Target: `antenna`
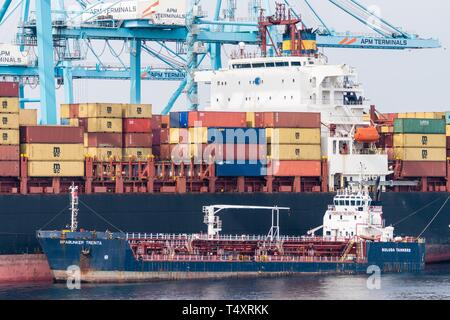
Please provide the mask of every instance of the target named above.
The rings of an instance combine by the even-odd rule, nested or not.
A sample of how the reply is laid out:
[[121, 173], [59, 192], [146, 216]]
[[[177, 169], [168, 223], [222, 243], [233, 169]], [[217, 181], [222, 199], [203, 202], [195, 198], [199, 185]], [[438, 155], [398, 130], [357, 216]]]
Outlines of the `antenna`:
[[73, 232], [77, 231], [78, 225], [78, 223], [77, 218], [79, 209], [78, 208], [78, 186], [75, 186], [74, 182], [72, 182], [72, 184], [69, 188], [71, 196], [71, 209], [70, 207], [71, 213], [71, 232]]

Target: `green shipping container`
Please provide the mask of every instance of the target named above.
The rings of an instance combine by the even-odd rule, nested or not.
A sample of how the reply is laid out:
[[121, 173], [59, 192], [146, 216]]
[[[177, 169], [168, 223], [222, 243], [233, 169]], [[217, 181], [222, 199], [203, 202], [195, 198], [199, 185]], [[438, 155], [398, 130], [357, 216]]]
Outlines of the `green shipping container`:
[[445, 120], [437, 119], [395, 119], [394, 126], [394, 133], [408, 133], [429, 134], [446, 134], [446, 125]]

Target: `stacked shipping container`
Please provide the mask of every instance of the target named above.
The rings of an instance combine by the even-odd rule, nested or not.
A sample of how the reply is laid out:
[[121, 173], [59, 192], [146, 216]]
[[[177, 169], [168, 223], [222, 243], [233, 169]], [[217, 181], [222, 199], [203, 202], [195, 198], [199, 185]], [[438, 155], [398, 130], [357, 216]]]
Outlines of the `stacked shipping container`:
[[446, 154], [448, 159], [450, 160], [450, 112], [446, 112], [445, 114], [446, 124]]
[[446, 152], [445, 119], [400, 118], [395, 120], [394, 125], [394, 158], [397, 160], [402, 160], [402, 168], [401, 175], [404, 177], [446, 177]]
[[86, 155], [95, 159], [103, 161], [110, 160], [145, 160], [152, 155], [152, 126], [151, 122], [152, 116], [152, 106], [148, 104], [119, 104], [97, 103], [92, 103], [88, 104], [81, 104], [61, 105], [61, 117], [69, 117], [68, 122], [72, 125], [81, 127], [84, 131], [84, 145]]
[[59, 126], [24, 126], [20, 128], [21, 155], [28, 158], [28, 176], [33, 177], [84, 177], [83, 131], [81, 127]]
[[0, 93], [2, 96], [0, 99], [0, 136], [0, 176], [5, 177], [7, 176], [12, 177], [16, 177], [20, 175], [19, 162], [19, 109], [18, 84], [11, 82], [1, 83], [0, 89]]
[[146, 160], [152, 156], [152, 106], [148, 104], [125, 104], [123, 107], [123, 156], [124, 160], [129, 160], [127, 159], [142, 161]]

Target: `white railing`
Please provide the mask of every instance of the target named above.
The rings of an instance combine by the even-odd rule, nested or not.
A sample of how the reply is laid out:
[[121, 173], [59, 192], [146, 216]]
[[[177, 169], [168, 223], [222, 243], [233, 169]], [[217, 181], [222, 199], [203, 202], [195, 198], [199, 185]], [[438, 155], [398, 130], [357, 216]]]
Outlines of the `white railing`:
[[138, 258], [144, 261], [190, 261], [206, 261], [215, 262], [213, 261], [222, 262], [246, 262], [250, 261], [257, 262], [342, 262], [338, 256], [326, 257], [298, 256], [258, 256], [255, 258], [248, 256], [241, 256], [241, 257], [221, 255], [219, 256], [215, 255], [211, 256], [201, 255], [139, 255]]

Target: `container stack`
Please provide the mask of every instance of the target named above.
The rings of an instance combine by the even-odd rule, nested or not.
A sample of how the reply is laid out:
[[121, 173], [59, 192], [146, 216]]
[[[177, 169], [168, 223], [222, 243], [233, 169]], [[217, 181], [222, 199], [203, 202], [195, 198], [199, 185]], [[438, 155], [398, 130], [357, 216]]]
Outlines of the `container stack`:
[[1, 120], [0, 125], [0, 176], [5, 177], [18, 177], [20, 173], [19, 164], [19, 100], [18, 96], [19, 92], [18, 87], [18, 83], [10, 82], [0, 82], [0, 116]]
[[85, 103], [81, 104], [77, 104], [61, 105], [61, 112], [62, 122], [68, 122], [63, 119], [68, 119], [69, 125], [82, 128], [84, 135], [84, 150], [86, 155], [98, 160], [104, 161], [113, 159], [119, 161], [122, 157], [122, 104], [96, 103]]
[[[195, 158], [204, 162], [211, 161], [215, 158], [223, 159], [225, 150], [224, 146], [215, 143], [214, 134], [217, 133], [222, 139], [222, 133], [228, 130], [233, 132], [238, 129], [244, 129], [247, 125], [245, 112], [175, 112], [170, 114], [169, 151], [162, 146], [163, 153], [164, 157], [174, 160], [174, 158], [187, 160], [191, 158]], [[230, 142], [222, 140], [223, 145]]]
[[28, 177], [80, 177], [84, 176], [84, 160], [83, 137], [83, 130], [81, 127], [59, 126], [24, 126], [20, 128], [21, 155], [28, 158]]
[[321, 176], [321, 135], [320, 128], [321, 122], [319, 113], [303, 113], [281, 112], [265, 112], [255, 114], [255, 125], [261, 128], [265, 128], [267, 137], [267, 153], [273, 164], [271, 173], [275, 176]]
[[445, 114], [446, 124], [446, 138], [447, 160], [450, 160], [450, 112], [446, 112]]
[[123, 107], [123, 160], [130, 160], [144, 161], [152, 156], [152, 147], [153, 143], [152, 138], [152, 106], [148, 104], [125, 104]]
[[394, 159], [402, 161], [402, 166], [401, 175], [404, 177], [446, 177], [446, 124], [444, 119], [399, 118], [394, 121]]

